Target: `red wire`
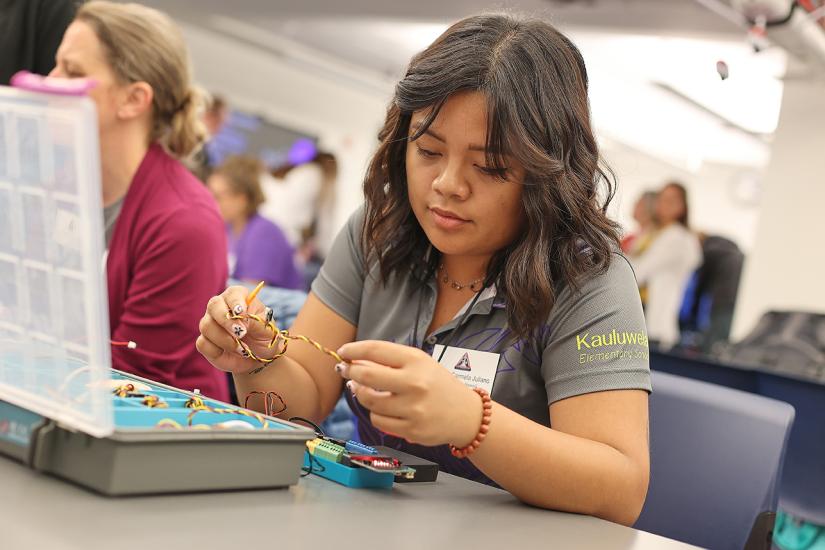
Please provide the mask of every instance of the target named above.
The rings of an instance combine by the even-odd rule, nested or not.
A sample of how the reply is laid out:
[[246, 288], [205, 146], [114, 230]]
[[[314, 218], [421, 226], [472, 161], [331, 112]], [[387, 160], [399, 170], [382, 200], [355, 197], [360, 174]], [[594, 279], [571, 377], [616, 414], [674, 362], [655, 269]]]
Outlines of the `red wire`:
[[111, 345], [116, 346], [126, 347], [132, 349], [133, 349], [137, 347], [135, 343], [131, 341], [118, 341], [110, 340]]

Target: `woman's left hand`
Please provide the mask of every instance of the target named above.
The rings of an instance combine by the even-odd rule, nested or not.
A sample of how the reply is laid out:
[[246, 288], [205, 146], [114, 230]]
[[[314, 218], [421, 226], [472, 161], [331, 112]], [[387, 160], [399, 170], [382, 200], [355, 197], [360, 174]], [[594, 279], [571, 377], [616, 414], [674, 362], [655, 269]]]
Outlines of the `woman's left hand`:
[[459, 447], [467, 446], [477, 434], [482, 418], [481, 398], [456, 378], [433, 358], [420, 349], [383, 341], [360, 341], [342, 346], [337, 352], [351, 365], [336, 366], [343, 377], [351, 379], [347, 385], [361, 404], [371, 411], [371, 421], [376, 428], [414, 443], [431, 446], [449, 443]]

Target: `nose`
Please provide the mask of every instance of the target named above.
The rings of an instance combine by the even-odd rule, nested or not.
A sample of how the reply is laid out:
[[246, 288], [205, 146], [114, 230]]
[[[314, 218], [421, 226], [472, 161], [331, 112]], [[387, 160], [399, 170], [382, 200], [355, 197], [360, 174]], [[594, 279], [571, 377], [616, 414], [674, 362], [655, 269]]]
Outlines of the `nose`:
[[435, 179], [433, 180], [432, 187], [435, 192], [442, 196], [455, 198], [459, 200], [464, 200], [469, 197], [471, 190], [463, 174], [461, 163], [457, 161], [448, 161]]

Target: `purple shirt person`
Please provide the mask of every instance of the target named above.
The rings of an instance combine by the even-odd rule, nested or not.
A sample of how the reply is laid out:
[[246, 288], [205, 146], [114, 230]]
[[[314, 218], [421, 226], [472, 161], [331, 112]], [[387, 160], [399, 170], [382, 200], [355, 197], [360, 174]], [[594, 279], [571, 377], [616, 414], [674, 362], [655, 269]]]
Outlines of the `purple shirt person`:
[[279, 227], [272, 222], [258, 215], [257, 208], [266, 200], [259, 181], [263, 168], [256, 158], [237, 156], [229, 158], [209, 176], [208, 185], [214, 196], [226, 225], [229, 254], [230, 277], [255, 283], [262, 280], [269, 286], [291, 289], [304, 289], [303, 279], [294, 263], [294, 250]]
[[235, 235], [232, 224], [226, 223], [231, 277], [255, 282], [262, 280], [269, 286], [292, 289], [303, 289], [303, 280], [294, 263], [294, 251], [279, 227], [256, 213], [252, 215], [239, 235]]

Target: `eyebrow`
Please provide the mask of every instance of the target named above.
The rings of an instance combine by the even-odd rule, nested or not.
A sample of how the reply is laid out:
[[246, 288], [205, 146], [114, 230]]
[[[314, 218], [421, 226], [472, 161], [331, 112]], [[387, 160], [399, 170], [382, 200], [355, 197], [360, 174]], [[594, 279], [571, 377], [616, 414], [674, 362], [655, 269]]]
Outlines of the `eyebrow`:
[[[441, 142], [446, 144], [446, 140], [445, 138], [428, 127], [423, 133]], [[487, 152], [487, 147], [480, 145], [471, 145], [467, 148], [472, 151]], [[421, 123], [416, 123], [412, 125], [413, 134], [417, 133], [421, 127]]]

